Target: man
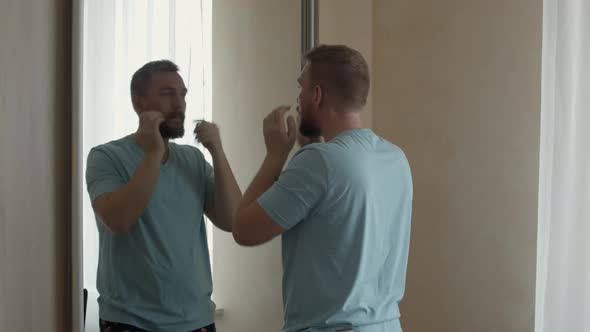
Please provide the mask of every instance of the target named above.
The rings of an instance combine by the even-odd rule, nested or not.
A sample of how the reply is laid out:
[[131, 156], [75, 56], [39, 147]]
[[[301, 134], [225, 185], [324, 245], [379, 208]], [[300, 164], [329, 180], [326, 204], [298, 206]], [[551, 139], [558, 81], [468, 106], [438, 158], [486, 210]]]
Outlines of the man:
[[331, 331], [393, 332], [401, 331], [398, 305], [403, 296], [409, 246], [412, 193], [412, 184], [409, 164], [401, 150], [362, 125], [360, 114], [369, 92], [369, 77], [368, 66], [360, 53], [345, 46], [319, 46], [305, 55], [306, 64], [299, 78], [300, 92], [298, 100], [300, 116], [299, 133], [316, 141], [322, 135], [326, 143], [312, 143], [301, 148], [293, 157], [285, 171], [281, 171], [297, 137], [295, 120], [289, 115], [285, 129], [284, 117], [289, 107], [279, 107], [266, 117], [263, 124], [267, 155], [258, 173], [244, 194], [233, 230], [234, 239], [240, 244], [248, 246], [259, 245], [282, 233], [284, 324], [283, 331]]
[[131, 94], [133, 106], [139, 117], [139, 127], [134, 134], [93, 148], [88, 157], [86, 175], [87, 187], [96, 216], [99, 233], [99, 257], [97, 281], [100, 323], [101, 331], [214, 331], [214, 304], [211, 300], [212, 284], [203, 213], [220, 229], [231, 232], [241, 194], [222, 147], [218, 129], [214, 124], [203, 121], [195, 127], [196, 137], [211, 154], [214, 168], [206, 162], [202, 153], [195, 147], [170, 143], [169, 139], [183, 137], [187, 90], [175, 64], [166, 60], [147, 63], [135, 73], [131, 81]]

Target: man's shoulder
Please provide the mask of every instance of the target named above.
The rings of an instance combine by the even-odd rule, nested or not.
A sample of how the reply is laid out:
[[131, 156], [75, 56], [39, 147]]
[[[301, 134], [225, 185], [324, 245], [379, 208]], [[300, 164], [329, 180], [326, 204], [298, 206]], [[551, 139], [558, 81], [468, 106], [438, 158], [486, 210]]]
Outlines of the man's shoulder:
[[110, 159], [125, 159], [129, 158], [137, 153], [134, 140], [131, 134], [127, 136], [98, 145], [92, 148], [89, 153], [89, 158], [104, 156], [108, 157]]
[[108, 151], [116, 151], [122, 149], [127, 149], [129, 148], [131, 144], [133, 139], [132, 135], [130, 135], [98, 145], [92, 148], [94, 150], [98, 150], [107, 152]]
[[313, 143], [300, 148], [299, 150], [294, 153], [289, 164], [290, 167], [303, 168], [310, 170], [321, 171], [325, 171], [331, 167], [331, 159], [334, 158], [330, 156], [331, 152], [326, 143]]
[[293, 156], [293, 158], [298, 157], [298, 158], [315, 159], [323, 159], [327, 153], [331, 150], [327, 143], [312, 143], [300, 148]]
[[304, 154], [306, 159], [312, 160], [315, 159], [321, 160], [325, 163], [333, 166], [337, 166], [341, 163], [351, 163], [360, 162], [364, 158], [375, 153], [395, 159], [407, 160], [404, 151], [397, 145], [371, 131], [365, 135], [364, 139], [359, 143], [353, 138], [346, 137], [323, 143], [319, 143], [309, 144], [297, 151], [296, 155]]

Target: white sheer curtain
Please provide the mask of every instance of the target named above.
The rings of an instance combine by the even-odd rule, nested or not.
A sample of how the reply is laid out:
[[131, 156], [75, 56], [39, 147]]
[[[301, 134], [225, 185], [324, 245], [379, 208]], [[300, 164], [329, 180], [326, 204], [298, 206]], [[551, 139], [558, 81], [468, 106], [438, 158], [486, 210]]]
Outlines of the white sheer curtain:
[[590, 331], [590, 0], [544, 0], [542, 108], [538, 248], [536, 314], [536, 332], [581, 332]]
[[[193, 120], [202, 119], [211, 120], [211, 0], [84, 0], [83, 47], [82, 62], [83, 146], [84, 170], [86, 158], [91, 147], [128, 135], [136, 130], [138, 121], [131, 104], [129, 86], [132, 74], [144, 64], [152, 60], [169, 59], [177, 63], [188, 89], [186, 120], [186, 136], [175, 141], [184, 144], [195, 144], [192, 135]], [[84, 190], [83, 211], [84, 286], [89, 292], [86, 331], [98, 331], [98, 316], [96, 284], [96, 272], [98, 256], [98, 234], [89, 198]], [[207, 232], [211, 234], [210, 223]], [[202, 149], [208, 157], [207, 150]]]

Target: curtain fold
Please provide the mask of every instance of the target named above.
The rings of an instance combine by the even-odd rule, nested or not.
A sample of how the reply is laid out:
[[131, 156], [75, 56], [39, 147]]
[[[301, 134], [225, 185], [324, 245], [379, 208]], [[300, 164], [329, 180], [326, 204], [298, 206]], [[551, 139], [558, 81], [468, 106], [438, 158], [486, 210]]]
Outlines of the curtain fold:
[[544, 0], [541, 139], [540, 162], [536, 311], [535, 332], [581, 332], [590, 331], [590, 2], [586, 0]]

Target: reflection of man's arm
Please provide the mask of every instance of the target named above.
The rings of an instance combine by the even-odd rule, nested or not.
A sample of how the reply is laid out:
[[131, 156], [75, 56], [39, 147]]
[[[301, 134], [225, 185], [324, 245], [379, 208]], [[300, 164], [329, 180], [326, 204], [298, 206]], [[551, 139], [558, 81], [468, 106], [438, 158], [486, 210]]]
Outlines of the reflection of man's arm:
[[160, 171], [161, 156], [145, 155], [144, 160], [140, 163], [130, 181], [118, 190], [114, 192], [102, 194], [95, 199], [93, 203], [93, 208], [104, 224], [115, 234], [122, 234], [128, 232], [131, 228], [137, 222], [149, 203], [149, 200], [154, 190]]
[[242, 194], [230, 166], [223, 149], [219, 135], [219, 130], [216, 125], [202, 120], [195, 130], [198, 140], [208, 149], [211, 154], [213, 162], [215, 189], [214, 199], [209, 201], [205, 209], [205, 214], [218, 228], [231, 233]]
[[[122, 186], [117, 191], [105, 193], [96, 197], [93, 202], [94, 211], [111, 231], [119, 234], [128, 232], [131, 228], [137, 222], [147, 206], [154, 190], [160, 173], [160, 165], [165, 152], [165, 145], [158, 128], [163, 119], [161, 113], [150, 111], [145, 111], [140, 116], [140, 126], [134, 138], [144, 151], [144, 160], [139, 164], [129, 182]], [[101, 174], [93, 182], [108, 182], [108, 178], [113, 176], [106, 172], [98, 170]], [[95, 154], [88, 157], [100, 159], [100, 155]]]
[[215, 195], [213, 201], [206, 205], [205, 212], [208, 218], [219, 228], [230, 233], [233, 227], [233, 223], [235, 219], [239, 203], [242, 197], [241, 191], [236, 181], [225, 154], [221, 148], [217, 151], [211, 151], [213, 162], [215, 182]]

